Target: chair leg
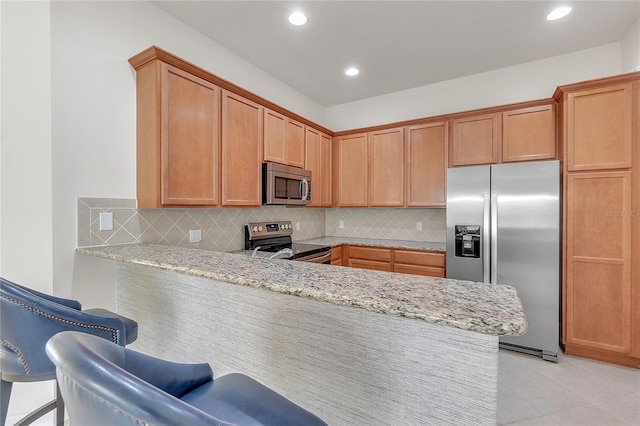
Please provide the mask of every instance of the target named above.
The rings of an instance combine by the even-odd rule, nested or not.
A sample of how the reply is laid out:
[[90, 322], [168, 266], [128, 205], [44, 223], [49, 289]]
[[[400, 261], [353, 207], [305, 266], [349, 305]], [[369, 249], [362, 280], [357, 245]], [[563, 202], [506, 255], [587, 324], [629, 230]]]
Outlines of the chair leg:
[[65, 406], [59, 386], [59, 385], [56, 379], [56, 426], [64, 426], [64, 406]]
[[7, 414], [12, 387], [13, 382], [8, 382], [1, 379], [0, 394], [0, 426], [5, 426], [6, 422]]

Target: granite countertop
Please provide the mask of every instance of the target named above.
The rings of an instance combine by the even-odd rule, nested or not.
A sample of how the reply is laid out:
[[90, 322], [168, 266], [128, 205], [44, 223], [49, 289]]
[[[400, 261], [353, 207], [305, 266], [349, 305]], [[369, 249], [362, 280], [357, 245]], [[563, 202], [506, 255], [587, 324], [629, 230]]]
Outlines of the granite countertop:
[[527, 323], [519, 297], [513, 287], [414, 275], [409, 275], [336, 266], [276, 259], [254, 258], [244, 255], [150, 244], [119, 245], [78, 248], [79, 253], [135, 264], [144, 265], [215, 280], [249, 286], [336, 304], [360, 308], [375, 312], [425, 321], [431, 323], [492, 335], [521, 335], [526, 331]]
[[400, 249], [419, 250], [427, 251], [446, 252], [446, 243], [432, 242], [425, 242], [401, 240], [375, 239], [343, 237], [321, 237], [296, 242], [301, 243], [327, 245], [332, 247], [344, 244], [362, 246], [383, 247]]

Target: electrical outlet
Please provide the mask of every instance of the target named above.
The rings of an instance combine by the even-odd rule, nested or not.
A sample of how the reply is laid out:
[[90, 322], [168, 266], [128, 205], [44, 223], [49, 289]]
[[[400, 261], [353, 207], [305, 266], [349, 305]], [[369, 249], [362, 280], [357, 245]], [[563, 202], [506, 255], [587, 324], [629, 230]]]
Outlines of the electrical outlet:
[[423, 226], [422, 228], [423, 223], [421, 222], [417, 222], [416, 225], [416, 230], [421, 231], [423, 230]]
[[296, 231], [300, 231], [300, 223], [296, 223], [295, 226]]
[[344, 229], [345, 225], [344, 227], [344, 221], [340, 220], [342, 221], [339, 221], [339, 227], [340, 229]]
[[102, 231], [109, 231], [113, 230], [113, 213], [111, 212], [101, 212], [99, 215], [99, 230]]
[[189, 241], [193, 243], [200, 242], [201, 240], [201, 230], [190, 230], [189, 233]]

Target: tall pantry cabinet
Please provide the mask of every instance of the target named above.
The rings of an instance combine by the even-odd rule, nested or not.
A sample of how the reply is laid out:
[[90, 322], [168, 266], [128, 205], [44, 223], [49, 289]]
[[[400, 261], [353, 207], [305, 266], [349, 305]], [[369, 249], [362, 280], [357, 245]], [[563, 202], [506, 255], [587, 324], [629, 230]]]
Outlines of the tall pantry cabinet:
[[561, 140], [564, 152], [564, 193], [563, 207], [564, 211], [563, 341], [566, 353], [640, 368], [640, 72], [620, 76], [559, 87], [554, 96], [560, 105]]

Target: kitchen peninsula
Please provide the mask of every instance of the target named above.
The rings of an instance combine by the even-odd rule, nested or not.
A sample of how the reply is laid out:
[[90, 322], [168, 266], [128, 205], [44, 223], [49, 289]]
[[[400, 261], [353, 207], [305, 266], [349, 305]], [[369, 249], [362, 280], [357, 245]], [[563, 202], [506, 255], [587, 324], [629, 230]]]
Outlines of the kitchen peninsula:
[[79, 248], [79, 253], [117, 261], [117, 306], [119, 313], [133, 317], [140, 325], [140, 335], [135, 348], [164, 358], [183, 362], [210, 362], [216, 375], [238, 370], [254, 376], [332, 424], [496, 424], [498, 357], [498, 336], [503, 335], [522, 335], [526, 330], [526, 321], [519, 298], [513, 287], [339, 267], [159, 245], [132, 244], [128, 245]]

